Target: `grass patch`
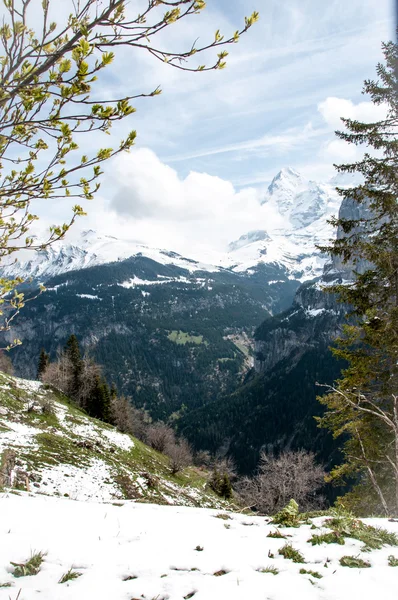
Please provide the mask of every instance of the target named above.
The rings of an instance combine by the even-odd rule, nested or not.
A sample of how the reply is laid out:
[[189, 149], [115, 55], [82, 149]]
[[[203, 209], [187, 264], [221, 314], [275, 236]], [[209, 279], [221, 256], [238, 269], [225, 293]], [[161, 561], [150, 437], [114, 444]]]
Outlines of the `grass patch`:
[[184, 345], [188, 343], [199, 345], [203, 344], [207, 345], [207, 342], [203, 342], [203, 335], [191, 335], [185, 332], [181, 331], [174, 330], [166, 337], [171, 341], [179, 345]]
[[8, 588], [12, 586], [12, 584], [10, 583], [3, 583], [5, 584], [0, 584], [0, 588]]
[[398, 546], [398, 536], [394, 533], [389, 532], [384, 529], [364, 524], [361, 520], [357, 519], [350, 513], [339, 513], [338, 515], [326, 521], [325, 525], [338, 535], [351, 538], [356, 539], [364, 543], [363, 551], [368, 551], [380, 549], [385, 545]]
[[222, 513], [218, 513], [220, 514], [215, 515], [215, 519], [216, 518], [223, 520], [231, 520], [231, 518], [228, 514]]
[[371, 564], [367, 561], [361, 559], [357, 557], [351, 556], [344, 556], [340, 559], [339, 563], [340, 561], [341, 566], [352, 568], [370, 568]]
[[88, 466], [90, 463], [90, 450], [76, 446], [73, 440], [63, 436], [44, 432], [34, 436], [39, 445], [38, 449], [30, 458], [39, 465], [43, 464], [45, 465], [70, 464], [76, 466]]
[[398, 567], [398, 558], [397, 558], [392, 555], [391, 554], [388, 558], [388, 565], [392, 567]]
[[218, 571], [213, 574], [216, 578], [217, 577], [223, 576], [227, 574], [227, 571], [226, 571], [222, 569]]
[[316, 535], [315, 534], [307, 541], [313, 545], [321, 545], [322, 543], [331, 544], [335, 543], [341, 545], [345, 545], [345, 540], [343, 535], [340, 532], [334, 531], [333, 532]]
[[297, 502], [292, 498], [286, 507], [285, 507], [275, 515], [274, 515], [272, 520], [272, 524], [276, 524], [280, 525], [284, 527], [300, 527], [300, 517]]
[[258, 572], [265, 574], [268, 573], [275, 575], [277, 575], [279, 574], [279, 570], [275, 567], [271, 565], [261, 569], [258, 569]]
[[62, 584], [76, 579], [82, 575], [82, 574], [70, 568], [60, 579], [58, 583]]
[[41, 552], [38, 552], [33, 554], [27, 562], [23, 563], [17, 563], [11, 562], [11, 565], [14, 566], [13, 576], [17, 578], [27, 576], [34, 576], [39, 572], [44, 559], [45, 553]]
[[319, 572], [310, 570], [307, 570], [303, 568], [301, 568], [299, 572], [301, 573], [299, 574], [307, 574], [317, 579], [321, 579], [323, 577]]
[[279, 549], [278, 554], [284, 557], [285, 559], [289, 559], [296, 563], [304, 563], [306, 562], [304, 557], [301, 552], [297, 550], [290, 544], [286, 544], [281, 548]]
[[286, 539], [287, 536], [286, 536], [276, 529], [272, 532], [269, 532], [267, 536], [268, 538], [279, 539]]

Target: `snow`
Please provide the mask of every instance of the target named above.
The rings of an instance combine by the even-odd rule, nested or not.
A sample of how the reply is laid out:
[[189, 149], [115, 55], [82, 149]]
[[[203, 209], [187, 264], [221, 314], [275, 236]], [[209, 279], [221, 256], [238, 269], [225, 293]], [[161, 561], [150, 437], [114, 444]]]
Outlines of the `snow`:
[[314, 317], [316, 317], [323, 313], [327, 312], [325, 308], [319, 308], [317, 309], [308, 309], [305, 311], [307, 316]]
[[[93, 500], [111, 501], [123, 496], [118, 487], [113, 481], [114, 478], [108, 466], [101, 460], [92, 460], [90, 464], [83, 469], [72, 465], [62, 464], [42, 469], [41, 474], [42, 480], [46, 483], [40, 485], [41, 493], [49, 495], [69, 496], [72, 499], [77, 499], [82, 501]], [[107, 485], [103, 484], [108, 481]]]
[[[63, 498], [30, 496], [25, 493], [18, 496], [7, 494], [0, 495], [0, 584], [11, 583], [12, 587], [0, 589], [0, 600], [15, 600], [20, 590], [20, 600], [133, 600], [180, 600], [191, 597], [197, 600], [294, 600], [351, 600], [353, 594], [362, 600], [396, 600], [398, 569], [387, 566], [388, 556], [398, 552], [389, 546], [362, 555], [359, 542], [347, 539], [345, 545], [329, 545], [313, 546], [307, 542], [313, 532], [308, 524], [296, 529], [282, 529], [291, 544], [305, 555], [306, 565], [296, 564], [277, 553], [287, 540], [267, 538], [267, 534], [274, 529], [267, 518], [230, 514], [228, 520], [217, 519], [217, 511], [192, 508], [135, 504], [126, 500], [112, 503], [79, 502]], [[34, 576], [13, 578], [11, 561], [18, 563], [26, 561], [33, 551], [46, 552], [40, 572]], [[340, 566], [339, 558], [344, 555], [359, 555], [373, 565], [367, 569], [352, 569]], [[63, 584], [57, 582], [71, 568], [81, 574], [77, 579]], [[398, 525], [379, 518], [368, 522], [398, 532]], [[324, 577], [320, 579], [299, 573], [301, 567], [318, 572]], [[270, 564], [280, 570], [278, 575], [259, 572]], [[323, 519], [314, 519], [319, 526]]]
[[102, 301], [103, 300], [96, 295], [84, 294], [76, 294], [77, 297], [93, 300], [98, 300]]
[[[7, 276], [15, 275], [45, 279], [59, 274], [89, 267], [133, 258], [146, 257], [162, 265], [173, 265], [184, 269], [191, 273], [198, 271], [215, 272], [228, 268], [241, 274], [262, 263], [279, 265], [286, 270], [288, 277], [304, 281], [321, 275], [326, 258], [320, 255], [315, 245], [325, 245], [333, 234], [333, 228], [326, 220], [338, 212], [341, 200], [334, 186], [338, 179], [322, 183], [307, 180], [292, 168], [284, 168], [274, 178], [263, 199], [264, 211], [264, 222], [259, 222], [259, 230], [245, 232], [224, 251], [208, 249], [198, 257], [187, 258], [167, 250], [145, 246], [134, 241], [120, 239], [91, 230], [83, 232], [74, 243], [59, 241], [49, 248], [36, 253], [33, 258], [29, 254], [29, 260], [24, 260], [25, 254], [20, 255], [18, 264], [4, 267], [3, 274]], [[120, 284], [127, 288], [142, 285], [160, 284], [158, 280], [148, 281], [136, 277]], [[269, 208], [279, 217], [272, 226], [268, 212]], [[163, 282], [172, 282], [180, 279], [166, 278]], [[87, 294], [80, 297], [98, 299]], [[49, 288], [57, 292], [59, 285]], [[355, 181], [347, 181], [346, 185], [353, 185]]]

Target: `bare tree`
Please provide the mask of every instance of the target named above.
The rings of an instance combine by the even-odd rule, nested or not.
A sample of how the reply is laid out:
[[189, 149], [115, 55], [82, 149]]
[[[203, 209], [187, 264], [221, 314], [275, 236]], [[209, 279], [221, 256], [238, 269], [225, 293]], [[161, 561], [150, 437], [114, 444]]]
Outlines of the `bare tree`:
[[69, 358], [59, 350], [57, 353], [57, 357], [55, 361], [49, 364], [42, 375], [42, 382], [53, 386], [68, 396], [73, 382], [73, 366]]
[[14, 370], [12, 362], [8, 354], [7, 355], [4, 351], [0, 351], [0, 371], [4, 373], [9, 375], [13, 375], [14, 374]]
[[176, 474], [177, 473], [186, 467], [192, 464], [193, 460], [193, 457], [191, 449], [188, 443], [184, 438], [180, 438], [180, 439], [172, 443], [167, 445], [165, 449], [165, 453], [170, 457], [170, 463], [172, 474]]
[[162, 422], [158, 422], [148, 427], [146, 434], [146, 442], [153, 448], [159, 452], [164, 453], [169, 446], [175, 444], [175, 435], [173, 429], [164, 423]]
[[238, 485], [238, 492], [244, 504], [252, 507], [262, 513], [273, 514], [285, 506], [292, 498], [296, 500], [302, 510], [309, 510], [320, 506], [322, 502], [317, 492], [324, 482], [325, 472], [322, 466], [316, 464], [314, 454], [303, 450], [297, 451], [286, 451], [277, 457], [262, 452], [260, 460], [259, 472], [255, 477], [242, 479]]

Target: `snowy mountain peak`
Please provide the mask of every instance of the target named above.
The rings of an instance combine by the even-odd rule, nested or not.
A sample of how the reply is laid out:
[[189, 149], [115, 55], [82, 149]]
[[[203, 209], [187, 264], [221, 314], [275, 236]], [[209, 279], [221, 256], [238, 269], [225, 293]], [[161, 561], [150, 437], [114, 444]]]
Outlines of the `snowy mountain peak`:
[[269, 203], [270, 202], [276, 204], [277, 207], [280, 214], [284, 215], [289, 212], [293, 204], [295, 196], [306, 187], [307, 183], [300, 173], [289, 167], [287, 168], [282, 168], [272, 181], [268, 188], [264, 198], [261, 204]]
[[239, 239], [235, 241], [230, 243], [228, 247], [229, 252], [233, 252], [243, 247], [258, 241], [266, 241], [271, 239], [267, 232], [264, 230], [255, 230], [249, 232], [246, 234], [242, 235]]

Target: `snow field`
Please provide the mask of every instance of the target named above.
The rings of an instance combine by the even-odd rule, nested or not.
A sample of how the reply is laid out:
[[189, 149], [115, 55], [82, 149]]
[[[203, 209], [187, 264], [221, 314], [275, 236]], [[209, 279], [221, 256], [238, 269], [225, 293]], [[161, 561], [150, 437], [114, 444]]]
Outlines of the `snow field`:
[[[267, 518], [230, 514], [228, 519], [218, 518], [215, 510], [135, 504], [131, 502], [108, 504], [77, 502], [61, 498], [3, 494], [0, 498], [0, 586], [11, 582], [11, 587], [0, 587], [0, 600], [23, 600], [180, 600], [191, 598], [199, 600], [350, 600], [354, 596], [363, 600], [397, 600], [398, 568], [388, 566], [388, 555], [398, 555], [398, 549], [389, 547], [362, 554], [360, 541], [346, 539], [346, 545], [330, 545], [313, 546], [307, 542], [314, 532], [309, 525], [280, 530], [290, 536], [287, 540], [268, 538], [267, 534], [275, 529]], [[18, 563], [28, 560], [33, 552], [47, 552], [38, 575], [14, 578], [10, 561]], [[278, 555], [278, 551], [287, 541], [304, 554], [307, 564], [297, 564]], [[369, 569], [352, 569], [340, 566], [339, 558], [344, 555], [358, 555], [372, 563]], [[379, 519], [371, 519], [367, 523], [398, 532], [398, 524]], [[71, 567], [81, 574], [77, 579], [60, 585], [59, 580]], [[320, 573], [324, 578], [320, 579], [298, 573], [303, 567]], [[277, 567], [279, 574], [260, 573], [267, 566]], [[319, 527], [325, 520], [321, 518], [313, 521]]]

